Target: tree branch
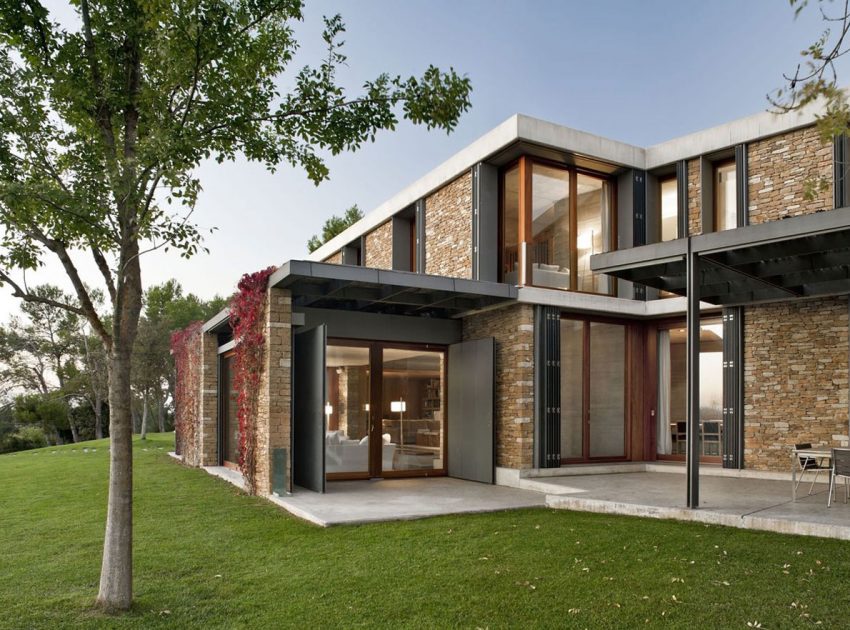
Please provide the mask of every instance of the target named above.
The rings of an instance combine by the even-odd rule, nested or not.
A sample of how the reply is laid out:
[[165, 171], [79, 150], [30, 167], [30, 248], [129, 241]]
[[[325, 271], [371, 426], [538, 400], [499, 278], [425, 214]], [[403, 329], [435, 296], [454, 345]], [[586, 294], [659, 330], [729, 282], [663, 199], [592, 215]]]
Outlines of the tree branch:
[[28, 292], [18, 284], [4, 271], [0, 269], [0, 284], [8, 284], [12, 289], [13, 296], [27, 302], [44, 304], [58, 308], [86, 317], [86, 313], [81, 308]]
[[64, 244], [60, 241], [48, 237], [36, 227], [33, 232], [29, 233], [34, 239], [42, 244], [49, 250], [56, 254], [63, 266], [74, 288], [80, 303], [80, 309], [79, 314], [83, 315], [88, 320], [103, 342], [106, 348], [111, 348], [112, 338], [101, 320], [75, 265], [72, 260]]
[[114, 304], [116, 297], [116, 290], [113, 275], [102, 252], [99, 248], [92, 244], [91, 246], [94, 259], [104, 279], [111, 300]]

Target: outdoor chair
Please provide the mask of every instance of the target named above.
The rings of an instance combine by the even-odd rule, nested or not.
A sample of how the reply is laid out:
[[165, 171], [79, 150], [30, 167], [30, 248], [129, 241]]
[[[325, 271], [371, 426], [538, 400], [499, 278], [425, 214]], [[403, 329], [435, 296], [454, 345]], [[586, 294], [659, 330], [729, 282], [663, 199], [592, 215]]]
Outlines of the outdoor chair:
[[[800, 474], [793, 491], [796, 497], [797, 488], [803, 480], [803, 476], [808, 472], [813, 472], [814, 476], [810, 485], [809, 494], [811, 494], [820, 473], [824, 471], [828, 473], [831, 469], [831, 465], [825, 465], [821, 464], [819, 458], [799, 452], [798, 457], [800, 469]], [[794, 446], [797, 451], [813, 448], [811, 443], [801, 443]]]
[[845, 497], [844, 502], [847, 503], [850, 486], [847, 485], [850, 480], [850, 449], [837, 448], [833, 448], [831, 460], [832, 462], [832, 470], [828, 500], [827, 504], [830, 508], [835, 488], [836, 478], [840, 477], [844, 478], [845, 484]]

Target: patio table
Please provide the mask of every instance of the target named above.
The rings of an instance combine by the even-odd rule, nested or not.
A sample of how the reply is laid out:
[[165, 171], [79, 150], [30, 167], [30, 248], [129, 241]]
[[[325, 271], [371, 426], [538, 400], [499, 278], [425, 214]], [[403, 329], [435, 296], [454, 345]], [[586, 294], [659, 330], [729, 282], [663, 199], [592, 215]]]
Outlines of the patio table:
[[[798, 449], [794, 448], [791, 455], [792, 459], [792, 500], [796, 501], [797, 496], [796, 491], [796, 483], [797, 471], [800, 466], [800, 456], [807, 456], [816, 460], [819, 466], [828, 465], [831, 460], [831, 449], [818, 448], [802, 449]], [[829, 483], [831, 472], [831, 466], [827, 471], [827, 483]], [[803, 471], [801, 468], [801, 475]]]

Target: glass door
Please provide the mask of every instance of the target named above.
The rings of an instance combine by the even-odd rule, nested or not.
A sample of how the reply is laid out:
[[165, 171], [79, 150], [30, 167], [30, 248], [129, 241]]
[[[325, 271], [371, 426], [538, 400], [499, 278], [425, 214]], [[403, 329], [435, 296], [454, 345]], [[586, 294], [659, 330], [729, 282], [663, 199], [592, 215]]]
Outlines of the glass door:
[[[656, 441], [658, 459], [684, 460], [687, 446], [686, 399], [686, 349], [687, 337], [684, 321], [671, 324], [659, 326], [657, 337], [657, 384]], [[722, 457], [723, 433], [723, 377], [722, 373], [723, 351], [723, 327], [720, 319], [704, 319], [700, 325], [700, 459], [707, 462], [720, 462]]]
[[626, 352], [626, 325], [615, 323], [561, 319], [561, 458], [564, 463], [574, 463], [586, 461], [623, 459], [627, 457], [626, 442], [626, 391], [627, 375]]
[[329, 478], [344, 478], [368, 477], [370, 470], [369, 454], [370, 402], [370, 349], [368, 345], [344, 345], [340, 342], [328, 343], [326, 358], [327, 381], [327, 397], [324, 408], [327, 429], [325, 438], [326, 472]]
[[445, 434], [444, 373], [445, 355], [444, 351], [409, 348], [393, 348], [385, 347], [382, 351], [382, 449], [380, 459], [382, 473], [408, 473], [414, 471], [423, 474], [444, 470], [444, 438]]
[[227, 392], [227, 398], [221, 406], [222, 416], [222, 447], [221, 456], [223, 466], [239, 469], [239, 452], [240, 438], [237, 401], [238, 394], [234, 387], [233, 371], [234, 351], [229, 351], [220, 358], [222, 386], [220, 391]]
[[331, 339], [327, 347], [326, 373], [327, 392], [324, 408], [327, 429], [325, 438], [326, 472], [328, 479], [361, 479], [380, 476], [419, 476], [445, 473], [445, 435], [446, 431], [445, 390], [446, 352], [441, 348], [393, 345], [377, 342], [361, 342]]

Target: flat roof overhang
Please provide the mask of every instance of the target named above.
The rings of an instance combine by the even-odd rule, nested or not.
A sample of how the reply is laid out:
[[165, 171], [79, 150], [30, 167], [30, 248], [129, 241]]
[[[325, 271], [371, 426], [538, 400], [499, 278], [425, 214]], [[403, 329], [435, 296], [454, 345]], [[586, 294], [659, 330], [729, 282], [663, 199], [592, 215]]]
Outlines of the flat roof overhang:
[[466, 312], [477, 310], [517, 300], [517, 288], [511, 285], [484, 281], [449, 278], [425, 274], [305, 261], [294, 260], [283, 264], [269, 278], [269, 286], [291, 290], [294, 307], [324, 308], [399, 315], [442, 318], [456, 317]]
[[590, 265], [592, 270], [636, 283], [682, 295], [687, 295], [687, 259], [689, 239], [692, 252], [699, 256], [700, 266], [699, 300], [712, 304], [728, 306], [845, 294], [850, 293], [850, 208], [843, 208], [744, 227], [591, 256]]

